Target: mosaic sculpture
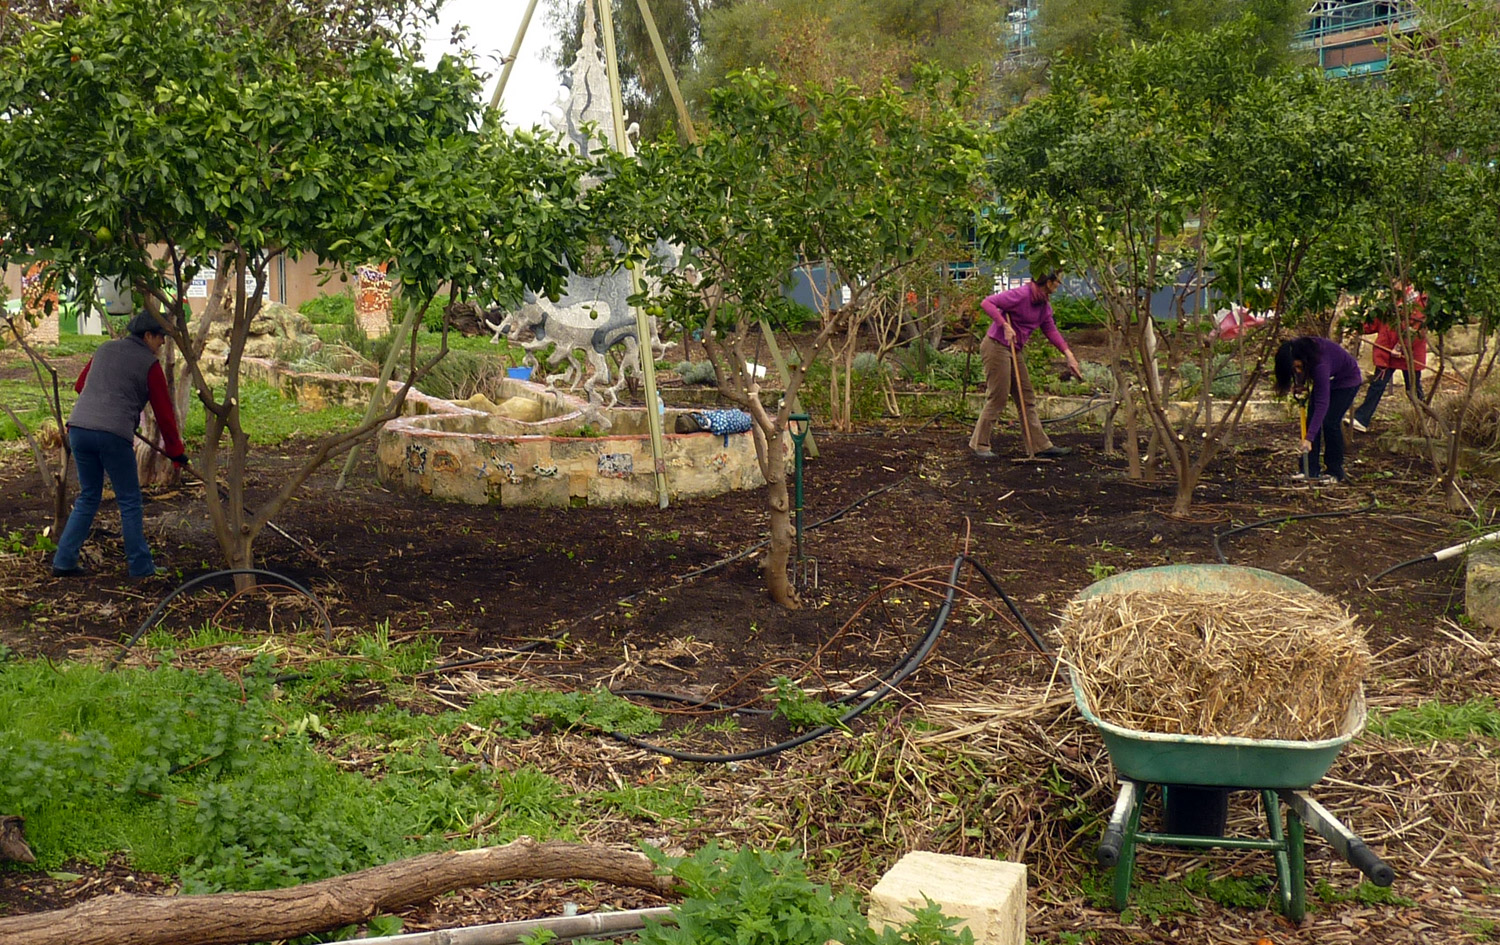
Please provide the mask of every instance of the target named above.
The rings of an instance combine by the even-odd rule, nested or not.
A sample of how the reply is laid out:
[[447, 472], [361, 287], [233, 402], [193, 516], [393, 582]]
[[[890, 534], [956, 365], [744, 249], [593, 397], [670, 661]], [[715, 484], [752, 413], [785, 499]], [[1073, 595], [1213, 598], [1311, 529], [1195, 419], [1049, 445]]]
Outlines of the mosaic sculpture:
[[[595, 277], [570, 272], [564, 293], [555, 301], [528, 294], [521, 308], [502, 315], [486, 314], [485, 320], [496, 344], [504, 336], [527, 351], [525, 363], [555, 391], [559, 382], [571, 389], [583, 388], [593, 406], [601, 406], [607, 393], [610, 407], [618, 404], [619, 392], [630, 375], [640, 376], [641, 343], [634, 314], [627, 301], [632, 290], [630, 274], [622, 268]], [[568, 147], [587, 155], [604, 146], [633, 155], [630, 127], [622, 141], [615, 140], [605, 64], [598, 49], [593, 3], [585, 4], [582, 42], [552, 124]], [[654, 317], [650, 321], [649, 352], [653, 358], [664, 352]], [[609, 355], [614, 348], [620, 347], [618, 374], [611, 369]], [[656, 250], [678, 257], [668, 246]], [[548, 368], [563, 368], [554, 372], [543, 371], [543, 361]]]

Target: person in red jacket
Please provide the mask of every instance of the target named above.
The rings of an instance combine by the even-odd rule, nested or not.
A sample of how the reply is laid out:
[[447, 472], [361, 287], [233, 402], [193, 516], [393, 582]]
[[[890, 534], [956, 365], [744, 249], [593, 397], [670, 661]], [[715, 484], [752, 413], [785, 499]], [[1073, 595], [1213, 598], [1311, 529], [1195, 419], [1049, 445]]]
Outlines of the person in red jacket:
[[67, 433], [78, 473], [79, 493], [52, 559], [53, 577], [78, 577], [88, 573], [79, 564], [79, 552], [90, 531], [101, 501], [104, 476], [110, 479], [121, 515], [124, 546], [130, 577], [143, 579], [157, 573], [143, 530], [143, 505], [133, 444], [138, 418], [148, 401], [151, 405], [169, 457], [180, 468], [188, 464], [164, 371], [156, 358], [167, 337], [154, 315], [141, 311], [128, 323], [128, 336], [100, 345], [74, 385], [80, 395], [67, 421]]
[[1408, 325], [1408, 338], [1403, 339], [1399, 328], [1382, 320], [1376, 320], [1364, 327], [1366, 333], [1375, 332], [1376, 336], [1372, 358], [1375, 368], [1363, 401], [1353, 412], [1351, 422], [1353, 429], [1362, 433], [1368, 432], [1376, 410], [1394, 373], [1400, 370], [1407, 389], [1413, 389], [1417, 398], [1423, 398], [1421, 371], [1425, 369], [1427, 346], [1424, 328], [1426, 297], [1408, 285], [1397, 288], [1397, 318], [1404, 314]]

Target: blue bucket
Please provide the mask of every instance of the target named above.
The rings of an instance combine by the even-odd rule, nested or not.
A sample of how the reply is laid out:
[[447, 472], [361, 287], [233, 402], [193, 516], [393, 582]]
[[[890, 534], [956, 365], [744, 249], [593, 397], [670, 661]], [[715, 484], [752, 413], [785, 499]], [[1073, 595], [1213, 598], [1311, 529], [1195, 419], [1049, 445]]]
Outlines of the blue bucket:
[[507, 376], [510, 378], [525, 381], [529, 381], [532, 374], [532, 367], [521, 366], [523, 367], [515, 367], [507, 369]]

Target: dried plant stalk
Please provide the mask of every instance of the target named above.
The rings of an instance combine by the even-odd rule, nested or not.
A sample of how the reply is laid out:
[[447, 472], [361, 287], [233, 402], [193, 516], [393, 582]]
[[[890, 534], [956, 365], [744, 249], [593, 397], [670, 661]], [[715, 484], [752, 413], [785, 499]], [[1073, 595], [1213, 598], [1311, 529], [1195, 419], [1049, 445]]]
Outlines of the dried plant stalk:
[[1209, 592], [1180, 590], [1107, 594], [1069, 603], [1058, 631], [1063, 659], [1072, 668], [1095, 714], [1105, 721], [1138, 731], [1205, 736], [1235, 736], [1260, 739], [1317, 740], [1340, 736], [1348, 711], [1369, 669], [1370, 655], [1361, 632], [1344, 606], [1318, 593]]

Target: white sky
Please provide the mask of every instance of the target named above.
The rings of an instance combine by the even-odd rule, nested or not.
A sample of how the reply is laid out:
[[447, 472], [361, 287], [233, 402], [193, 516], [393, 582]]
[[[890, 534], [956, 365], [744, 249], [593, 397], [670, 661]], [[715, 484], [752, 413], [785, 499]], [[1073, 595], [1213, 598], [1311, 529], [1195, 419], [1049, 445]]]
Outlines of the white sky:
[[[529, 0], [447, 0], [441, 11], [441, 20], [427, 31], [424, 48], [430, 61], [451, 50], [449, 42], [453, 26], [458, 22], [470, 27], [466, 45], [476, 53], [476, 64], [481, 72], [490, 74], [483, 93], [486, 104], [494, 92], [502, 67], [499, 60], [510, 52]], [[545, 21], [549, 0], [539, 0], [509, 79], [501, 105], [507, 127], [525, 127], [544, 122], [543, 111], [555, 103], [560, 82], [552, 66], [543, 60], [545, 48], [557, 44]]]

